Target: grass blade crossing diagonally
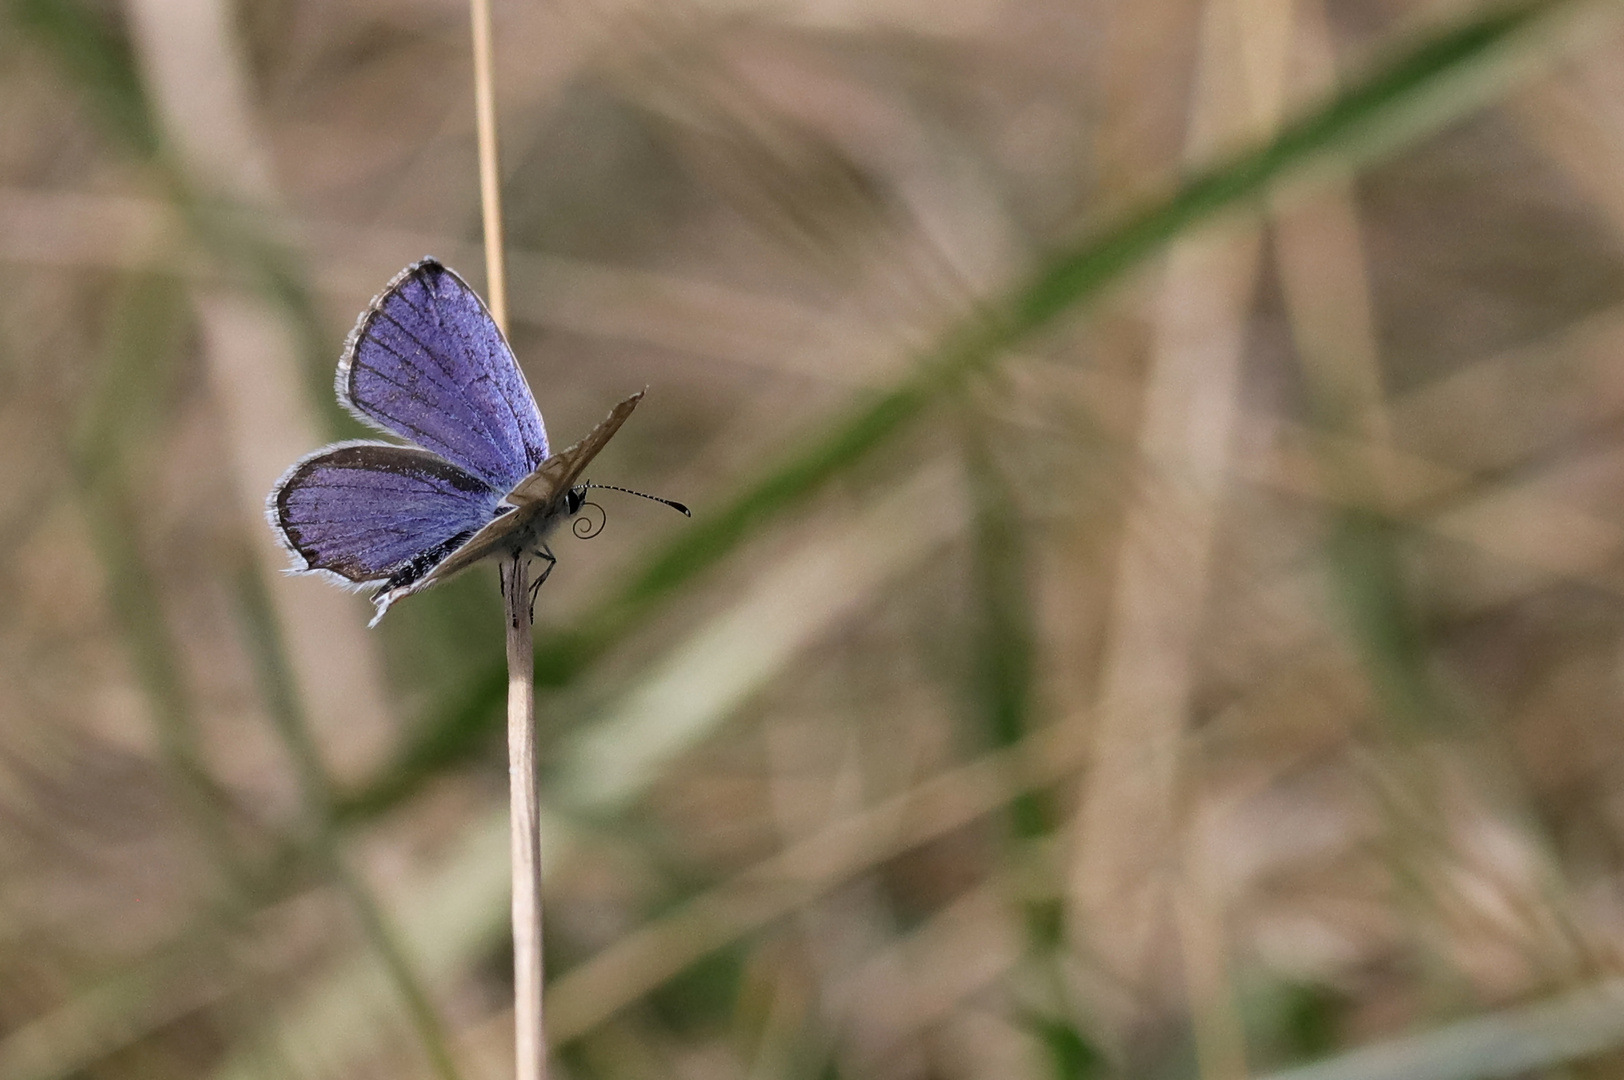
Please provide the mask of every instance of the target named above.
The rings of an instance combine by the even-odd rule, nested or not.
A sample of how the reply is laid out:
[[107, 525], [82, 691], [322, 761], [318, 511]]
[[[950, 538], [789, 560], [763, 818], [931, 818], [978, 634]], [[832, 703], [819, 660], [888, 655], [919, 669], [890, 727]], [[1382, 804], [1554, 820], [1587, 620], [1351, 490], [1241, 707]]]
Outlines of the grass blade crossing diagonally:
[[[772, 5], [245, 5], [229, 0], [0, 0], [0, 254], [15, 284], [0, 301], [0, 540], [0, 1080], [398, 1076], [600, 1080], [730, 1073], [753, 1080], [1165, 1076], [1220, 1080], [1480, 1080], [1518, 1069], [1624, 1074], [1624, 989], [1603, 977], [1620, 940], [1605, 901], [1618, 886], [1618, 643], [1624, 639], [1624, 201], [1624, 0], [1477, 0], [1441, 6], [1242, 0], [1153, 5], [875, 5], [838, 24]], [[468, 272], [560, 430], [641, 385], [665, 404], [605, 456], [602, 477], [699, 501], [693, 523], [649, 537], [608, 503], [545, 596], [530, 596], [511, 557], [363, 632], [359, 598], [280, 573], [264, 490], [311, 446], [373, 434], [334, 397], [336, 343], [386, 273], [429, 254]], [[334, 496], [333, 505], [410, 534], [414, 500]]]
[[[1498, 8], [1437, 32], [1392, 57], [1316, 109], [1283, 126], [1276, 138], [1189, 175], [1175, 191], [1072, 246], [1059, 249], [1005, 296], [980, 305], [921, 354], [912, 374], [894, 388], [857, 405], [653, 556], [571, 628], [541, 634], [537, 648], [536, 680], [551, 685], [565, 684], [640, 622], [654, 606], [725, 557], [770, 521], [785, 513], [908, 427], [953, 385], [994, 365], [1004, 353], [1080, 307], [1162, 250], [1170, 239], [1253, 204], [1281, 186], [1310, 179], [1317, 167], [1369, 161], [1473, 111], [1503, 91], [1553, 48], [1549, 41], [1579, 15], [1616, 10], [1610, 0], [1542, 0]], [[418, 780], [470, 752], [490, 729], [506, 683], [496, 666], [474, 677], [430, 717], [393, 766], [351, 797], [344, 808], [351, 814], [377, 812], [412, 790]]]

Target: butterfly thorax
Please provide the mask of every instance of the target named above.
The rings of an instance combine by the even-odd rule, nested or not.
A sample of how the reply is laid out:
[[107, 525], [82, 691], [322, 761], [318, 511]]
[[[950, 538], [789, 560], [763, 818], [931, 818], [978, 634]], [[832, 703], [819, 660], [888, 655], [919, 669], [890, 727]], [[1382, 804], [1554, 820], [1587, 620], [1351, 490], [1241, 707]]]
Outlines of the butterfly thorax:
[[506, 523], [508, 527], [497, 532], [506, 539], [496, 548], [512, 555], [534, 552], [544, 539], [565, 519], [574, 516], [584, 501], [584, 493], [568, 488], [556, 495], [543, 498], [527, 498], [517, 489], [506, 498], [502, 514], [491, 524]]

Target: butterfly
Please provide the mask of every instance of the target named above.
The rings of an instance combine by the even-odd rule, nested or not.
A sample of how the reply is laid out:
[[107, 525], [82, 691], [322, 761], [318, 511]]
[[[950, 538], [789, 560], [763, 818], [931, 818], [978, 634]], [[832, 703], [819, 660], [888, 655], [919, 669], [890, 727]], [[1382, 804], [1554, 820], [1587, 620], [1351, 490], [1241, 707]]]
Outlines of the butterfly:
[[[548, 562], [542, 581], [556, 562], [544, 539], [554, 526], [581, 510], [591, 484], [577, 483], [583, 470], [625, 422], [643, 395], [642, 390], [624, 399], [580, 441], [554, 455], [531, 390], [506, 340], [481, 299], [456, 273], [430, 257], [401, 271], [369, 305], [345, 343], [334, 381], [339, 403], [365, 423], [413, 445], [364, 440], [335, 443], [301, 458], [276, 482], [266, 502], [269, 524], [294, 561], [289, 573], [319, 573], [348, 588], [373, 587], [374, 627], [393, 603], [454, 575], [488, 556], [537, 555]], [[689, 514], [680, 503], [656, 499]]]

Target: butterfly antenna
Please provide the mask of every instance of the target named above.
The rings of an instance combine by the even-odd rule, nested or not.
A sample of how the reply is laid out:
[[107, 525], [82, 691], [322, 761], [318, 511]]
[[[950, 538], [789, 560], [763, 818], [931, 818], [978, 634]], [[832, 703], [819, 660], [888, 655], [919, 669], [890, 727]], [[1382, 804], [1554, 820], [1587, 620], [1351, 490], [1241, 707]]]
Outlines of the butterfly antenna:
[[622, 492], [663, 504], [674, 509], [691, 518], [692, 514], [688, 507], [683, 503], [618, 486], [597, 484], [589, 481], [580, 485], [583, 489], [592, 488]]
[[583, 511], [588, 507], [596, 509], [600, 516], [594, 520], [587, 516], [575, 516], [571, 528], [575, 536], [582, 539], [589, 539], [593, 538], [602, 532], [607, 522], [607, 513], [601, 505], [592, 501], [585, 501], [584, 496], [579, 510]]

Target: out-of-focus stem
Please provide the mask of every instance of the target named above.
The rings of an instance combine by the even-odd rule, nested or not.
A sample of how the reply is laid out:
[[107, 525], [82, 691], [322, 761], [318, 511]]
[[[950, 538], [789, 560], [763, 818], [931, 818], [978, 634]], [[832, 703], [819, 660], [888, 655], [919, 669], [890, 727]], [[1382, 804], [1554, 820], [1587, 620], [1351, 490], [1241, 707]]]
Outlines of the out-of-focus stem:
[[489, 0], [470, 0], [472, 26], [477, 134], [485, 256], [487, 273], [486, 301], [493, 317], [505, 335], [507, 330], [505, 267], [500, 196], [500, 176], [492, 67], [491, 27]]

